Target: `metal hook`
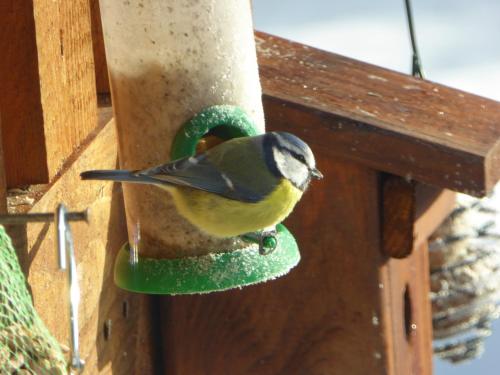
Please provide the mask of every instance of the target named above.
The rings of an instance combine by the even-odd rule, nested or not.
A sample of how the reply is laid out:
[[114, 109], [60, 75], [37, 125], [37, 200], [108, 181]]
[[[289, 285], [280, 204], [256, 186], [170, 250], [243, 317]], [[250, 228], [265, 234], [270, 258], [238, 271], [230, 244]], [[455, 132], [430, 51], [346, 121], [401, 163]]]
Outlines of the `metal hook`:
[[[74, 252], [74, 244], [71, 232], [67, 218], [67, 209], [63, 204], [59, 204], [54, 215], [56, 223], [56, 232], [59, 260], [59, 266], [62, 271], [68, 269], [68, 278], [70, 294], [70, 323], [71, 345], [71, 368], [80, 372], [84, 367], [84, 361], [80, 358], [79, 349], [79, 337], [78, 314], [78, 310], [80, 299], [80, 290], [78, 281], [75, 257]], [[69, 269], [67, 266], [69, 257]]]

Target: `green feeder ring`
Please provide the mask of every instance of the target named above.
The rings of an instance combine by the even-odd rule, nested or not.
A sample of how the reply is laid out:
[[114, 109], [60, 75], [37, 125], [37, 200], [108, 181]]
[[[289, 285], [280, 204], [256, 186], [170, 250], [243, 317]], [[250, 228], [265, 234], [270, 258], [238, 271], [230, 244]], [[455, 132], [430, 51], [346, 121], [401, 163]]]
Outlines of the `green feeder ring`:
[[185, 294], [206, 293], [214, 291], [220, 291], [257, 283], [276, 278], [285, 274], [299, 262], [300, 254], [295, 240], [288, 230], [281, 224], [277, 226], [277, 247], [267, 255], [261, 255], [256, 245], [225, 253], [215, 253], [202, 256], [173, 259], [156, 259], [140, 257], [136, 264], [131, 264], [128, 244], [124, 245], [118, 255], [115, 265], [114, 275], [115, 283], [121, 288], [129, 291], [153, 294]]
[[[222, 251], [201, 256], [171, 259], [158, 259], [139, 257], [136, 262], [131, 263], [128, 243], [124, 245], [118, 255], [115, 265], [114, 276], [116, 285], [129, 291], [152, 294], [184, 294], [205, 293], [230, 289], [266, 281], [284, 275], [300, 261], [300, 255], [296, 241], [286, 227], [280, 224], [276, 226], [276, 234], [262, 236], [262, 249], [254, 244], [232, 251]], [[228, 105], [216, 105], [204, 109], [190, 120], [179, 130], [172, 144], [171, 156], [172, 160], [195, 155], [197, 145], [202, 138], [209, 133], [225, 140], [238, 137], [253, 136], [258, 134], [253, 122], [243, 110], [237, 107]]]
[[171, 159], [175, 160], [183, 157], [195, 155], [198, 142], [210, 131], [215, 135], [225, 140], [238, 137], [253, 136], [258, 134], [252, 120], [248, 116], [243, 110], [238, 107], [227, 105], [216, 105], [204, 109], [185, 124], [179, 131], [174, 139], [171, 151]]

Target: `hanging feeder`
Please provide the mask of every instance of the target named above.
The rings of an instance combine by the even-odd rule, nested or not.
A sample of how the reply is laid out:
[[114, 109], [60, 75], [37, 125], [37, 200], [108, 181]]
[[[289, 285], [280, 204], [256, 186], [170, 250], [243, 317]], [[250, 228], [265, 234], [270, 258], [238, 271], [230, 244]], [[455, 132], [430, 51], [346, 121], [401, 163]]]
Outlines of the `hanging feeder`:
[[463, 362], [479, 357], [484, 350], [485, 339], [492, 334], [492, 322], [500, 317], [500, 211], [497, 206], [500, 201], [500, 186], [498, 186], [489, 197], [479, 199], [462, 194], [458, 196], [456, 207], [449, 217], [433, 235], [430, 242], [431, 291], [430, 298], [432, 303], [434, 346], [434, 353], [442, 359], [455, 363]]
[[[115, 283], [120, 287], [130, 291], [157, 294], [178, 294], [201, 293], [224, 290], [265, 281], [285, 274], [299, 262], [300, 254], [295, 240], [284, 225], [278, 224], [275, 235], [262, 238], [262, 243], [253, 246], [243, 242], [242, 248], [228, 251], [224, 250], [199, 256], [169, 259], [139, 258], [127, 243], [121, 250], [115, 263]], [[171, 153], [172, 160], [195, 155], [198, 144], [203, 137], [210, 133], [224, 140], [236, 137], [252, 136], [257, 134], [256, 130], [248, 116], [238, 107], [220, 105], [206, 108], [182, 127], [175, 138]], [[246, 235], [243, 240], [250, 242], [259, 241], [259, 236]]]
[[[101, 2], [104, 37], [119, 146], [121, 169], [135, 170], [155, 166], [180, 157], [195, 155], [196, 149], [214, 140], [221, 141], [236, 137], [257, 135], [264, 132], [264, 120], [250, 4], [226, 0], [203, 0], [196, 2], [181, 0], [132, 0], [121, 2]], [[259, 235], [224, 239], [212, 237], [200, 231], [178, 213], [169, 194], [158, 187], [123, 184], [124, 197], [130, 246], [125, 244], [117, 258], [115, 277], [117, 285], [128, 290], [149, 293], [200, 293], [231, 288], [267, 280], [285, 273], [299, 261], [299, 255], [294, 239], [283, 226], [279, 226], [275, 235], [265, 236], [260, 240]]]

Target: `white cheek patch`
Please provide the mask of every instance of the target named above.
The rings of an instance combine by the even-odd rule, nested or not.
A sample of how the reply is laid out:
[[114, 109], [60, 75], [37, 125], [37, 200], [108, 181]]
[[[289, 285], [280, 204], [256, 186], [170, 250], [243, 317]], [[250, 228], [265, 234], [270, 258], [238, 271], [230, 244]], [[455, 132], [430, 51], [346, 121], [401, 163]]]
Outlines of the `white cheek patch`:
[[288, 178], [292, 181], [292, 183], [297, 186], [302, 186], [308, 181], [309, 177], [309, 172], [306, 166], [303, 164], [293, 159], [292, 164], [293, 162], [293, 166], [291, 167], [293, 175]]
[[292, 156], [279, 151], [278, 149], [274, 148], [273, 151], [273, 156], [279, 170], [285, 178], [289, 179], [295, 186], [302, 186], [308, 181], [309, 177], [309, 171], [307, 167], [302, 163], [296, 159]]
[[284, 172], [286, 167], [285, 166], [286, 160], [285, 162], [285, 157], [282, 152], [281, 152], [275, 147], [273, 147], [273, 157], [279, 171], [286, 177], [288, 177], [282, 172]]

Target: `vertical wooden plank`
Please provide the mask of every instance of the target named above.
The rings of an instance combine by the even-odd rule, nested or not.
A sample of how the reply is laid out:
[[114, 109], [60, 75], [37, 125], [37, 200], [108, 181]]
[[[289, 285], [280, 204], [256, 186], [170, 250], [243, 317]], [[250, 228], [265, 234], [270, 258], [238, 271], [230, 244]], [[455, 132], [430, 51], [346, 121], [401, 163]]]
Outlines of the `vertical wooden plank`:
[[[387, 325], [391, 335], [395, 374], [432, 374], [432, 330], [431, 311], [429, 297], [429, 275], [428, 252], [425, 240], [421, 239], [417, 248], [414, 243], [416, 215], [418, 208], [419, 230], [422, 234], [422, 223], [432, 221], [426, 215], [438, 216], [440, 205], [436, 200], [440, 196], [431, 188], [427, 195], [417, 194], [416, 183], [398, 176], [384, 175], [382, 181], [382, 234], [383, 244], [382, 251], [390, 257], [382, 269], [385, 281], [384, 288], [389, 290], [383, 295], [387, 309]], [[428, 198], [426, 202], [422, 202], [423, 198]], [[420, 194], [423, 189], [418, 189]]]
[[35, 24], [32, 1], [4, 0], [0, 2], [0, 86], [0, 111], [2, 115], [2, 140], [6, 170], [6, 178], [9, 186], [16, 186], [20, 184], [38, 183], [48, 181], [48, 173], [43, 128], [43, 118], [38, 67], [38, 59], [35, 34]]
[[54, 1], [34, 0], [34, 11], [41, 91], [41, 97], [44, 119], [44, 132], [47, 151], [47, 163], [50, 177], [54, 176], [59, 170], [65, 160], [80, 144], [97, 125], [97, 101], [96, 96], [90, 20], [90, 6], [88, 0], [78, 0], [68, 1], [60, 0]]
[[2, 85], [0, 96], [0, 106], [3, 118], [2, 127], [6, 166], [6, 178], [9, 186], [47, 182], [58, 173], [65, 160], [73, 153], [96, 126], [96, 95], [90, 24], [90, 10], [88, 0], [69, 1], [59, 0], [53, 1], [37, 0], [21, 1], [7, 0], [0, 3], [0, 23], [2, 27], [0, 37], [0, 77]]
[[388, 282], [386, 286], [389, 290], [387, 296], [387, 308], [390, 318], [390, 328], [392, 332], [394, 365], [394, 374], [432, 374], [432, 325], [429, 293], [428, 250], [426, 244], [421, 244], [419, 248], [414, 250], [411, 255], [404, 259], [390, 259], [385, 267]]
[[316, 151], [319, 167], [325, 175], [325, 179], [312, 186], [287, 224], [298, 240], [303, 258], [297, 268], [284, 277], [264, 284], [212, 295], [164, 297], [163, 317], [164, 356], [168, 374], [258, 374], [262, 375], [291, 374], [360, 374], [396, 374], [393, 370], [393, 354], [387, 331], [387, 306], [383, 295], [390, 293], [390, 288], [381, 288], [383, 269], [386, 259], [381, 253], [379, 213], [380, 207], [379, 177], [376, 172], [359, 165], [329, 158], [324, 150]]

